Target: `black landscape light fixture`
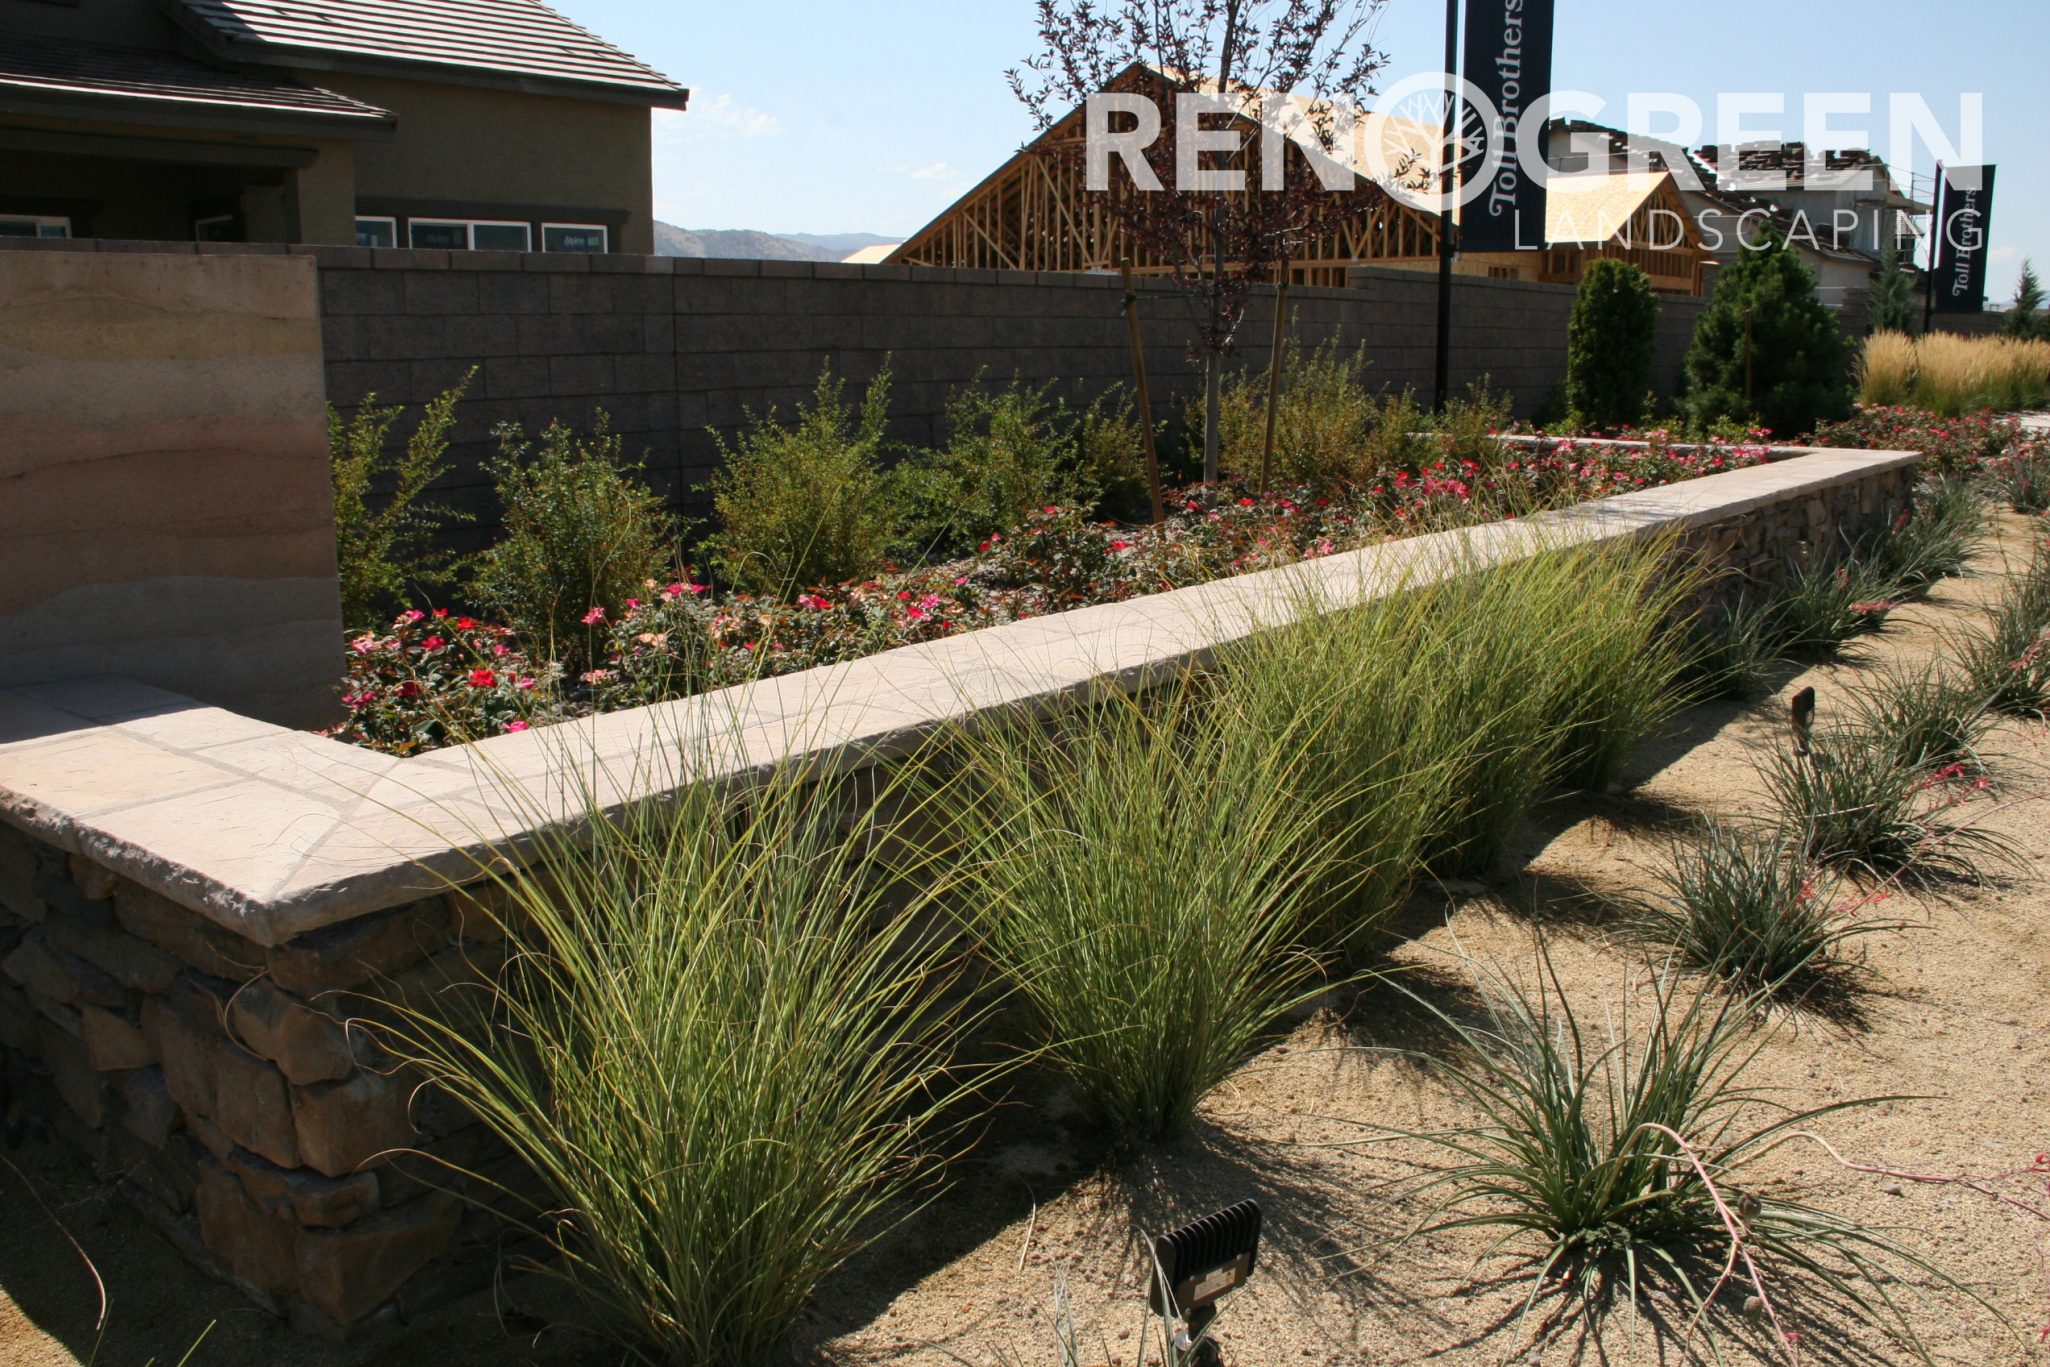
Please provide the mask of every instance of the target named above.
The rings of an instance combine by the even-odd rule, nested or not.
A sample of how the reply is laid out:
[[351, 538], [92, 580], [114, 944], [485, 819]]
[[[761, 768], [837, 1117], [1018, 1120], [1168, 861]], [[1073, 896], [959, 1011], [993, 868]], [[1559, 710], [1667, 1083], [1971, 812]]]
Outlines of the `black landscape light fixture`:
[[[1169, 1325], [1176, 1350], [1193, 1353], [1187, 1361], [1198, 1365], [1222, 1362], [1218, 1349], [1206, 1333], [1218, 1314], [1217, 1301], [1249, 1280], [1256, 1264], [1262, 1213], [1256, 1201], [1246, 1200], [1153, 1240], [1154, 1276], [1150, 1293], [1151, 1308]], [[1172, 1327], [1175, 1320], [1182, 1321], [1179, 1330]]]

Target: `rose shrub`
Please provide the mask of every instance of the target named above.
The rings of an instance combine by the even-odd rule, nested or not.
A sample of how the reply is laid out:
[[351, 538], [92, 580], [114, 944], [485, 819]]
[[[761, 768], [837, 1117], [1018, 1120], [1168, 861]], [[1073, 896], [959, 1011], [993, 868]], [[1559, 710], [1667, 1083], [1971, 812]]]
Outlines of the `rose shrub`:
[[1560, 439], [1495, 445], [1499, 458], [1487, 464], [1454, 453], [1473, 449], [1463, 437], [1447, 437], [1418, 464], [1372, 486], [1292, 487], [1257, 495], [1228, 485], [1174, 491], [1164, 524], [1132, 527], [1094, 520], [1082, 509], [1049, 505], [957, 561], [810, 589], [789, 599], [715, 589], [699, 581], [649, 582], [618, 609], [590, 608], [581, 620], [595, 641], [591, 666], [568, 677], [560, 664], [537, 661], [514, 632], [441, 613], [404, 613], [386, 633], [361, 635], [351, 642], [345, 721], [331, 735], [401, 755], [577, 716], [664, 701], [746, 681], [826, 665], [989, 626], [1292, 564], [1392, 537], [1510, 517], [1762, 463], [1764, 447], [1727, 442], [1683, 450], [1665, 432], [1651, 432], [1641, 448]]

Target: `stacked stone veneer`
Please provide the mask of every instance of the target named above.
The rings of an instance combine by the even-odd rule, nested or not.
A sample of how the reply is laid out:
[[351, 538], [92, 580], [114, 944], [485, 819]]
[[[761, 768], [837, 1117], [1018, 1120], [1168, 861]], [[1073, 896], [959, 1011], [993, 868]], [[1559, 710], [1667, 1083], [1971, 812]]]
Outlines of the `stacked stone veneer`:
[[376, 1042], [362, 993], [423, 1005], [492, 971], [501, 960], [494, 922], [465, 897], [433, 897], [272, 946], [263, 947], [96, 863], [0, 825], [0, 1043], [9, 1052], [10, 1128], [43, 1124], [87, 1159], [186, 1255], [302, 1328], [332, 1335], [381, 1311], [388, 1319], [487, 1281], [503, 1248], [502, 1230], [461, 1199], [473, 1175], [513, 1180], [471, 1116], [400, 1069]]
[[[466, 761], [531, 786], [568, 788], [563, 813], [582, 813], [584, 785], [600, 773], [624, 802], [684, 781], [645, 764], [694, 722], [732, 727], [746, 744], [731, 768], [693, 771], [692, 779], [736, 775], [798, 749], [852, 766], [877, 762], [972, 709], [1082, 697], [1108, 679], [1150, 680], [1228, 639], [1235, 613], [1270, 623], [1297, 600], [1291, 571], [1275, 571], [988, 630], [769, 682], [743, 698], [710, 696], [399, 761], [107, 682], [0, 692], [0, 1025], [15, 1124], [43, 1124], [99, 1167], [190, 1257], [304, 1328], [332, 1333], [397, 1319], [487, 1278], [507, 1249], [494, 1219], [465, 1202], [452, 1166], [516, 1182], [480, 1125], [394, 1067], [360, 1013], [367, 993], [422, 1003], [500, 963], [491, 920], [467, 894], [434, 891], [474, 876], [479, 849], [462, 843], [491, 817], [488, 775], [472, 779]], [[1566, 540], [1674, 532], [1730, 567], [1726, 588], [1768, 582], [1808, 549], [1884, 528], [1908, 505], [1912, 456], [1828, 452], [1533, 519], [1332, 557], [1302, 568], [1335, 591], [1372, 595], [1452, 541], [1486, 557], [1527, 555], [1547, 522]], [[119, 789], [80, 782], [98, 748], [123, 770]], [[318, 806], [334, 772], [364, 801]]]

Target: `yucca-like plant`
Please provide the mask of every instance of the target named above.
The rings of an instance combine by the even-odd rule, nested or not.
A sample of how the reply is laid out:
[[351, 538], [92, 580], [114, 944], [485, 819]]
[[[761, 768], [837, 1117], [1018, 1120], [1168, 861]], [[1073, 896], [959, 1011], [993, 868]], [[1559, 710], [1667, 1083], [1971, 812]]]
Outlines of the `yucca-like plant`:
[[1698, 618], [1694, 626], [1695, 642], [1688, 672], [1700, 697], [1750, 702], [1770, 691], [1773, 672], [1784, 660], [1785, 645], [1775, 603], [1770, 596], [1760, 597], [1740, 594], [1732, 600], [1715, 603]]
[[1121, 695], [1046, 723], [1024, 712], [951, 736], [950, 818], [960, 836], [958, 903], [966, 927], [1000, 977], [1015, 989], [1032, 1022], [1034, 1043], [1067, 1075], [1093, 1117], [1126, 1139], [1168, 1137], [1187, 1124], [1200, 1098], [1230, 1073], [1279, 1017], [1323, 988], [1311, 895], [1331, 885], [1333, 859], [1345, 833], [1330, 824], [1330, 801], [1308, 782], [1306, 738], [1249, 727], [1225, 699], [1184, 680], [1144, 700]]
[[1872, 558], [1878, 573], [1888, 581], [1896, 594], [1922, 594], [1942, 579], [1959, 576], [1989, 531], [1986, 505], [1980, 490], [1971, 480], [1934, 478], [1920, 484], [1912, 511], [1879, 541]]
[[742, 790], [699, 786], [607, 816], [593, 794], [581, 834], [544, 835], [525, 870], [495, 873], [489, 899], [518, 951], [494, 982], [469, 993], [443, 994], [431, 1009], [392, 1002], [391, 1044], [462, 1103], [526, 1165], [545, 1195], [528, 1205], [501, 1194], [507, 1213], [559, 1255], [549, 1263], [588, 1297], [603, 1324], [636, 1354], [681, 1364], [766, 1362], [823, 1278], [903, 1212], [961, 1094], [954, 1050], [965, 1029], [950, 940], [939, 933], [914, 871], [882, 866], [886, 832], [821, 775], [790, 767]]
[[1781, 650], [1798, 658], [1825, 660], [1836, 658], [1845, 644], [1858, 636], [1878, 630], [1895, 604], [1897, 588], [1886, 569], [1867, 556], [1812, 554], [1792, 568], [1772, 598]]
[[2037, 548], [2028, 566], [2011, 575], [1986, 624], [1952, 639], [1950, 652], [1962, 666], [1971, 687], [1996, 712], [2029, 718], [2050, 716], [2050, 545]]
[[1667, 864], [1657, 873], [1652, 892], [1629, 906], [1627, 926], [1639, 937], [1676, 955], [1681, 962], [1724, 982], [1732, 990], [1765, 998], [1799, 997], [1842, 966], [1839, 951], [1850, 940], [1891, 925], [1854, 916], [1838, 897], [1832, 878], [1809, 871], [1782, 834], [1764, 834], [1710, 821], [1672, 847]]
[[1749, 1164], [1827, 1114], [1895, 1099], [1876, 1097], [1803, 1110], [1788, 1109], [1742, 1079], [1770, 1036], [1752, 1027], [1765, 1002], [1705, 985], [1690, 996], [1668, 977], [1654, 981], [1651, 1017], [1634, 1030], [1627, 1007], [1599, 1031], [1577, 1017], [1540, 946], [1541, 981], [1533, 992], [1498, 972], [1475, 972], [1489, 1015], [1481, 1025], [1422, 1002], [1462, 1046], [1428, 1062], [1480, 1118], [1472, 1126], [1420, 1134], [1376, 1127], [1380, 1137], [1427, 1141], [1443, 1159], [1410, 1184], [1410, 1193], [1432, 1203], [1410, 1238], [1463, 1229], [1493, 1231], [1497, 1248], [1526, 1252], [1530, 1286], [1523, 1314], [1549, 1289], [1562, 1289], [1592, 1310], [1618, 1290], [1632, 1303], [1656, 1289], [1675, 1294], [1695, 1317], [1703, 1317], [1731, 1282], [1771, 1306], [1781, 1277], [1807, 1278], [1927, 1358], [1897, 1300], [1899, 1277], [1911, 1273], [1963, 1292], [1953, 1279], [1886, 1231], [1774, 1193], [1751, 1177]]
[[2037, 436], [2016, 442], [2007, 455], [1993, 461], [1987, 467], [1984, 477], [1989, 493], [2019, 514], [2034, 515], [2050, 511], [2050, 440]]
[[1778, 817], [1801, 859], [1858, 876], [1929, 886], [1947, 881], [1981, 882], [1990, 867], [2013, 857], [2013, 843], [1993, 832], [1947, 819], [1963, 792], [1959, 785], [1983, 784], [1986, 780], [1972, 777], [1962, 761], [1938, 768], [1903, 763], [1899, 737], [1849, 724], [1814, 728], [1804, 754], [1792, 748], [1775, 751], [1760, 768]]
[[1996, 719], [1980, 689], [1949, 665], [1935, 664], [1918, 669], [1892, 667], [1852, 693], [1850, 719], [1857, 730], [1891, 742], [1896, 761], [1906, 769], [1933, 771], [1960, 764], [1974, 777], [1987, 771], [1980, 750]]

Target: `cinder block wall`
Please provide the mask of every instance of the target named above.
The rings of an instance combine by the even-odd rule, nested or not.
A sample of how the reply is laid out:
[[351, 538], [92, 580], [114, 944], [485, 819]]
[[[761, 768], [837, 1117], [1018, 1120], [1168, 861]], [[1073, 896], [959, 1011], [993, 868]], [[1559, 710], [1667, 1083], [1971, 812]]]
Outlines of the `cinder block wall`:
[[[76, 240], [0, 242], [0, 250], [63, 254], [304, 255], [316, 260], [328, 399], [349, 412], [374, 393], [380, 403], [417, 406], [479, 368], [457, 417], [453, 470], [438, 495], [474, 521], [449, 539], [458, 551], [489, 544], [498, 513], [484, 465], [501, 422], [536, 430], [555, 419], [587, 427], [601, 408], [656, 487], [686, 514], [706, 511], [701, 487], [719, 465], [719, 441], [743, 429], [750, 411], [792, 410], [807, 397], [826, 363], [859, 386], [889, 363], [893, 374], [893, 438], [914, 445], [941, 441], [947, 398], [982, 372], [997, 380], [1055, 381], [1081, 402], [1133, 376], [1119, 282], [1113, 276], [668, 258]], [[1563, 386], [1572, 288], [1462, 276], [1454, 282], [1454, 388], [1486, 378], [1527, 416]], [[1436, 283], [1431, 273], [1362, 267], [1350, 289], [1295, 289], [1288, 298], [1294, 336], [1307, 348], [1332, 338], [1365, 348], [1378, 383], [1428, 396], [1434, 380]], [[1141, 308], [1157, 417], [1179, 415], [1197, 387], [1195, 302], [1161, 285], [1145, 284]], [[1663, 295], [1656, 373], [1661, 394], [1676, 393], [1682, 358], [1704, 301]], [[1263, 370], [1271, 354], [1272, 295], [1260, 290], [1242, 327], [1235, 363]]]
[[[894, 440], [919, 446], [943, 441], [947, 398], [977, 376], [1054, 383], [1081, 402], [1133, 377], [1120, 282], [1109, 276], [774, 262], [321, 249], [323, 307], [330, 399], [347, 409], [374, 393], [381, 403], [419, 404], [481, 366], [460, 414], [449, 501], [476, 520], [468, 540], [482, 541], [497, 513], [482, 468], [497, 424], [591, 423], [600, 409], [646, 463], [651, 482], [687, 514], [706, 510], [701, 487], [720, 465], [719, 443], [743, 429], [749, 413], [795, 410], [827, 364], [859, 386], [890, 365]], [[1462, 277], [1454, 284], [1454, 389], [1486, 378], [1527, 416], [1563, 386], [1572, 288]], [[1291, 291], [1292, 335], [1307, 348], [1331, 339], [1365, 348], [1378, 383], [1430, 396], [1435, 368], [1435, 278], [1425, 273], [1362, 268], [1354, 288]], [[1180, 415], [1198, 387], [1196, 305], [1189, 297], [1147, 284], [1141, 308], [1157, 417]], [[1662, 393], [1673, 394], [1702, 300], [1664, 299], [1656, 369]], [[1263, 369], [1270, 357], [1273, 300], [1263, 289], [1252, 301], [1233, 363]]]
[[116, 673], [268, 720], [300, 726], [328, 719], [342, 659], [334, 525], [326, 449], [320, 324], [314, 262], [280, 257], [258, 260], [137, 254], [0, 252], [0, 686]]

